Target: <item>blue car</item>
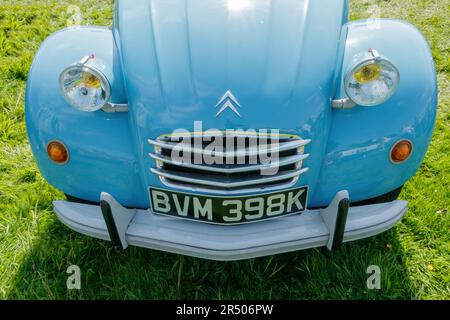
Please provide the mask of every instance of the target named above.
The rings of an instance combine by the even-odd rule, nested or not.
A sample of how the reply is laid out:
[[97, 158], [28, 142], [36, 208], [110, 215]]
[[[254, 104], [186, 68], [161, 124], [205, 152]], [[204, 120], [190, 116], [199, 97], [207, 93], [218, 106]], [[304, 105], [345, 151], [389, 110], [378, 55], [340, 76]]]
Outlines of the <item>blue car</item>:
[[239, 260], [317, 247], [337, 250], [342, 243], [376, 235], [393, 227], [407, 213], [407, 202], [397, 199], [402, 187], [418, 170], [430, 143], [437, 113], [437, 82], [434, 62], [426, 41], [417, 29], [407, 22], [388, 19], [348, 21], [348, 0], [307, 0], [116, 0], [113, 27], [71, 27], [51, 35], [42, 45], [33, 62], [27, 83], [26, 118], [28, 136], [39, 169], [48, 182], [67, 196], [67, 200], [54, 202], [54, 211], [63, 224], [83, 234], [112, 242], [117, 249], [125, 249], [130, 245], [215, 260]]

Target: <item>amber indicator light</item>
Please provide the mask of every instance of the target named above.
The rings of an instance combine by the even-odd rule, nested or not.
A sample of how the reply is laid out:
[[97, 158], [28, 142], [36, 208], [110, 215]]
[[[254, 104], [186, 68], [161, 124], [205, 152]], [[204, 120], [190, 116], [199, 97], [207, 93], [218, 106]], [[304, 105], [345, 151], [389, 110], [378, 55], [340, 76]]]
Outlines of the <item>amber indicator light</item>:
[[405, 161], [409, 158], [412, 153], [413, 149], [413, 146], [411, 142], [407, 140], [404, 140], [397, 142], [392, 149], [391, 154], [391, 160], [395, 163], [400, 163]]
[[54, 162], [58, 164], [64, 164], [68, 162], [69, 158], [69, 154], [67, 149], [65, 145], [62, 143], [58, 141], [51, 141], [47, 146], [47, 153], [50, 159]]

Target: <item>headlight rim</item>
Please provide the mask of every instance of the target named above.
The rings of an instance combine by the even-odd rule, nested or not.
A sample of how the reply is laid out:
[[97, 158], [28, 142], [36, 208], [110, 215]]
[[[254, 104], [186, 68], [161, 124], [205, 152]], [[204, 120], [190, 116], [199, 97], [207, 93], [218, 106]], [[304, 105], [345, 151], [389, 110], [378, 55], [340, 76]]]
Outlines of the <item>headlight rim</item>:
[[[112, 91], [110, 82], [106, 75], [100, 70], [96, 67], [90, 64], [83, 64], [77, 63], [71, 65], [67, 67], [60, 73], [59, 80], [59, 84], [61, 93], [65, 101], [73, 108], [80, 111], [87, 112], [94, 112], [98, 111], [107, 106], [110, 100]], [[66, 91], [64, 87], [64, 78], [63, 80], [64, 75], [73, 70], [80, 70], [83, 72], [87, 72], [91, 73], [95, 76], [98, 77], [101, 82], [105, 87], [105, 96], [106, 94], [105, 102], [103, 105], [95, 107], [95, 110], [85, 110], [73, 104], [72, 100], [68, 96]]]
[[[372, 107], [380, 105], [391, 99], [393, 95], [397, 92], [401, 79], [401, 75], [399, 70], [394, 63], [385, 57], [380, 56], [376, 57], [370, 56], [356, 62], [354, 62], [348, 70], [344, 79], [344, 90], [347, 97], [357, 105], [365, 107]], [[355, 99], [351, 95], [348, 91], [350, 82], [354, 74], [361, 68], [367, 65], [379, 63], [380, 62], [385, 63], [391, 67], [395, 71], [397, 76], [397, 80], [393, 88], [390, 92], [384, 99], [380, 100], [373, 104], [361, 103]]]

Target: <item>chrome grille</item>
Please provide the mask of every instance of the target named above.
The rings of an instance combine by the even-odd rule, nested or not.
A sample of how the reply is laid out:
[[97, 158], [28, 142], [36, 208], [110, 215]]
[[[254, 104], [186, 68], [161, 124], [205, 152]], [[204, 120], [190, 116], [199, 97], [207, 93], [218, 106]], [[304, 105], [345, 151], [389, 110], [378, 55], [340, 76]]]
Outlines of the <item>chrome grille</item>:
[[[241, 193], [256, 189], [261, 190], [284, 188], [291, 186], [296, 183], [300, 176], [309, 170], [303, 167], [303, 161], [310, 156], [304, 152], [305, 146], [309, 144], [311, 140], [304, 140], [291, 136], [263, 136], [259, 135], [225, 134], [223, 138], [233, 142], [233, 150], [216, 151], [206, 147], [214, 141], [214, 136], [210, 136], [211, 141], [203, 141], [199, 144], [192, 141], [185, 143], [182, 136], [162, 136], [155, 140], [148, 140], [149, 144], [153, 146], [153, 152], [148, 155], [157, 163], [156, 168], [150, 168], [151, 172], [157, 175], [167, 185], [180, 188], [213, 191], [224, 193]], [[274, 155], [274, 151], [278, 153], [279, 160], [277, 173], [272, 175], [263, 175], [261, 170], [267, 170], [271, 167], [270, 163], [260, 162], [260, 156]], [[220, 164], [199, 164], [195, 162], [196, 157], [203, 159], [203, 156], [213, 156], [217, 159], [221, 159]], [[191, 159], [188, 161], [174, 160], [171, 155], [173, 151], [182, 154], [184, 159]], [[271, 146], [272, 141], [277, 144]], [[195, 138], [194, 133], [190, 138]]]

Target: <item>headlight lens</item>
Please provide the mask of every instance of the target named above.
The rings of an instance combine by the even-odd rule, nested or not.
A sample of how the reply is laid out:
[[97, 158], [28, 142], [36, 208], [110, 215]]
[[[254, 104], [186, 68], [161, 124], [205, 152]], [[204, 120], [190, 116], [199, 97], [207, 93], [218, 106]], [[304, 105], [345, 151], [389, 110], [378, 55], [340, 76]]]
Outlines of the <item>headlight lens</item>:
[[353, 67], [347, 75], [345, 82], [345, 91], [349, 98], [357, 104], [363, 106], [373, 106], [378, 105], [388, 100], [395, 92], [399, 83], [400, 77], [398, 69], [389, 61], [383, 58], [376, 59], [367, 59]]
[[97, 111], [106, 105], [109, 101], [111, 89], [107, 78], [99, 71], [88, 65], [74, 65], [64, 70], [60, 77], [60, 84], [62, 93], [68, 103], [72, 105], [73, 107], [82, 111], [91, 112]]

